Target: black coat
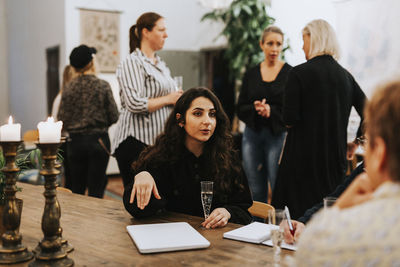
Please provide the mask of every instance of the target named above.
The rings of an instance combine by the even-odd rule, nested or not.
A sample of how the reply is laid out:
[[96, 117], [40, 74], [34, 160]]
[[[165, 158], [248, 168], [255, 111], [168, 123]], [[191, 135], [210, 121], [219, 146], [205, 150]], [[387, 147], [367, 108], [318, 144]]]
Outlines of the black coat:
[[287, 204], [294, 218], [300, 217], [306, 210], [322, 200], [322, 198], [334, 190], [342, 181], [346, 168], [347, 129], [349, 116], [353, 105], [362, 119], [362, 114], [366, 97], [350, 73], [342, 67], [330, 56], [325, 55], [313, 58], [307, 62], [293, 68], [289, 75], [284, 97], [283, 116], [284, 123], [289, 126], [286, 142], [275, 188], [272, 203], [275, 208], [282, 208]]
[[[198, 158], [185, 148], [177, 164], [172, 164], [167, 161], [160, 164], [156, 167], [152, 166], [146, 170], [153, 176], [161, 198], [160, 200], [156, 199], [153, 195], [148, 205], [142, 211], [137, 207], [136, 198], [133, 204], [129, 203], [133, 182], [125, 188], [123, 200], [126, 209], [132, 216], [140, 218], [153, 215], [158, 211], [164, 209], [170, 211], [188, 214], [203, 217], [203, 210], [201, 201], [200, 186], [200, 181], [212, 181], [215, 179], [210, 174], [208, 165], [213, 164], [207, 157], [202, 155]], [[229, 192], [220, 188], [214, 182], [214, 191], [211, 210], [221, 207], [227, 209], [231, 215], [230, 222], [245, 224], [250, 223], [252, 219], [247, 209], [252, 205], [252, 199], [245, 174], [242, 170], [239, 177], [225, 177], [222, 179], [234, 179], [240, 182], [241, 188], [234, 186], [231, 187]], [[240, 165], [240, 162], [236, 162], [235, 165]]]

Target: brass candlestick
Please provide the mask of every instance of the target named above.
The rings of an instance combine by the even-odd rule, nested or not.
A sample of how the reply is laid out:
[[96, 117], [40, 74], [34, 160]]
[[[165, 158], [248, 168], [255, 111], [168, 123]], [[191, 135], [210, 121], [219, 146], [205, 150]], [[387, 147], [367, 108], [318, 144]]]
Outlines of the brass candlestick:
[[29, 264], [29, 266], [73, 266], [74, 264], [73, 260], [67, 257], [67, 252], [62, 247], [60, 233], [60, 223], [61, 211], [59, 203], [56, 196], [56, 177], [60, 172], [55, 168], [55, 164], [58, 149], [61, 143], [38, 143], [37, 145], [42, 153], [42, 158], [44, 161], [43, 168], [39, 173], [45, 177], [45, 190], [44, 195], [46, 200], [44, 211], [42, 218], [42, 230], [44, 234], [44, 238], [35, 249], [35, 261]]
[[16, 186], [15, 186], [19, 170], [20, 170], [15, 163], [15, 159], [17, 154], [17, 149], [21, 142], [22, 141], [2, 141], [0, 144], [2, 148], [6, 162], [5, 166], [2, 170], [5, 174], [6, 178], [5, 182], [6, 184], [4, 192], [5, 192], [5, 204], [3, 216], [3, 223], [6, 230], [2, 237], [2, 246], [0, 249], [0, 264], [8, 264], [22, 262], [30, 260], [33, 256], [32, 252], [29, 252], [25, 246], [21, 244], [22, 236], [19, 232], [19, 228], [21, 219], [21, 215], [18, 209], [15, 195], [16, 193]]
[[[59, 235], [61, 239], [61, 241], [62, 249], [63, 249], [68, 253], [69, 253], [74, 250], [74, 247], [69, 243], [67, 239], [63, 238], [62, 235], [63, 230], [61, 226], [60, 225], [59, 231]], [[57, 159], [55, 163], [55, 168], [60, 171], [62, 166], [58, 159]], [[61, 213], [61, 208], [60, 211]], [[58, 203], [58, 200], [57, 201]], [[61, 214], [60, 215], [61, 217]]]

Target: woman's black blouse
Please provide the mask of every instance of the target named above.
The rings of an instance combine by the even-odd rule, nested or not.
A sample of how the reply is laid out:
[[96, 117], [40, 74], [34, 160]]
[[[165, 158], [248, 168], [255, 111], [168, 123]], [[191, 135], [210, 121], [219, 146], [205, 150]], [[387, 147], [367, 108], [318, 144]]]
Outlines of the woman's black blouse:
[[[243, 121], [247, 126], [256, 131], [264, 127], [270, 127], [273, 134], [278, 134], [286, 130], [285, 126], [282, 120], [282, 111], [284, 90], [289, 73], [292, 68], [289, 64], [285, 63], [274, 81], [268, 82], [263, 81], [262, 78], [260, 68], [260, 64], [250, 69], [244, 76], [238, 102], [237, 112], [239, 119]], [[271, 114], [269, 118], [265, 118], [257, 114], [257, 113], [254, 107], [254, 101], [259, 100], [261, 101], [264, 97], [267, 103], [271, 106]]]
[[[165, 209], [165, 210], [203, 217], [203, 213], [200, 190], [200, 181], [212, 181], [215, 179], [210, 175], [209, 167], [212, 163], [204, 156], [197, 157], [186, 149], [177, 164], [171, 164], [167, 162], [163, 163], [158, 166], [152, 166], [146, 170], [152, 175], [155, 180], [161, 199], [156, 199], [153, 194], [148, 205], [142, 211], [137, 207], [136, 198], [133, 204], [129, 203], [130, 196], [133, 185], [133, 181], [125, 190], [123, 199], [125, 207], [132, 216], [139, 218], [153, 215], [160, 210]], [[242, 224], [247, 224], [251, 222], [251, 216], [247, 210], [252, 204], [252, 199], [246, 176], [242, 170], [239, 177], [226, 177], [223, 179], [236, 179], [240, 181], [241, 187], [231, 185], [230, 192], [223, 190], [215, 183], [211, 211], [221, 207], [227, 209], [231, 215], [230, 222]]]

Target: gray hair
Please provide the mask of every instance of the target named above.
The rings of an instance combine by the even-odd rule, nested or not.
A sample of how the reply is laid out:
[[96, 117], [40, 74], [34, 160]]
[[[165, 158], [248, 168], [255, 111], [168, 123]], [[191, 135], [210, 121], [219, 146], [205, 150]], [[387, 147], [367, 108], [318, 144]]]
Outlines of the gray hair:
[[317, 56], [324, 55], [330, 55], [337, 60], [340, 58], [340, 49], [335, 32], [331, 25], [326, 21], [321, 19], [317, 19], [310, 22], [303, 28], [302, 33], [304, 35], [306, 34], [310, 36], [309, 59]]

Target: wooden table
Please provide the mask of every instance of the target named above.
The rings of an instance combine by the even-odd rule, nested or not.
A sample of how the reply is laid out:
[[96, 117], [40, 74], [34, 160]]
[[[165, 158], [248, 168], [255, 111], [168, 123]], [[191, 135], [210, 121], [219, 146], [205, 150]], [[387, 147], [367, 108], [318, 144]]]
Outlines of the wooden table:
[[[226, 239], [222, 237], [224, 232], [240, 227], [240, 225], [230, 223], [224, 228], [209, 230], [200, 227], [203, 218], [175, 213], [166, 213], [156, 217], [138, 220], [132, 218], [119, 201], [99, 199], [81, 195], [58, 191], [58, 199], [62, 209], [61, 224], [64, 230], [63, 235], [76, 249], [68, 255], [74, 261], [76, 266], [205, 266], [209, 265], [222, 266], [265, 266], [273, 264], [273, 251], [271, 247]], [[166, 222], [178, 222], [181, 221], [188, 222], [212, 244], [207, 249], [151, 254], [140, 254], [126, 231], [126, 225]], [[43, 237], [41, 226], [41, 221], [44, 205], [43, 186], [38, 186], [20, 183], [18, 185], [23, 188], [23, 192], [18, 192], [16, 196], [24, 200], [20, 231], [23, 236], [23, 244], [32, 250]], [[282, 257], [293, 254], [292, 251], [282, 250]], [[11, 266], [27, 266], [28, 262]]]

